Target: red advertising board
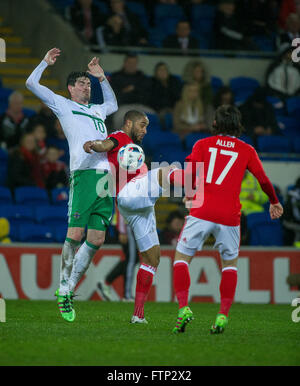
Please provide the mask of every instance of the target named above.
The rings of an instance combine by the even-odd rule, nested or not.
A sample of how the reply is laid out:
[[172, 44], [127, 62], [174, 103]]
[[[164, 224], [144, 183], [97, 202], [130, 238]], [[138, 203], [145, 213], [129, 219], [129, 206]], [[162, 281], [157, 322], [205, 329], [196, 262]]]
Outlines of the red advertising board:
[[[0, 295], [6, 299], [43, 299], [54, 300], [54, 291], [58, 288], [61, 245], [13, 244], [8, 246], [0, 245]], [[300, 251], [292, 248], [241, 248], [238, 264], [238, 283], [235, 301], [243, 303], [291, 303], [292, 299], [296, 297], [299, 292], [298, 288], [290, 288], [286, 282], [287, 276], [292, 273], [300, 273]], [[191, 282], [190, 293], [190, 300], [202, 302], [219, 302], [219, 286], [221, 274], [219, 256], [216, 250], [208, 249], [197, 253], [190, 265]], [[101, 299], [97, 289], [97, 284], [119, 260], [124, 258], [121, 248], [117, 246], [105, 246], [98, 251], [89, 268], [77, 287], [78, 298], [82, 300]], [[161, 261], [148, 299], [154, 301], [174, 301], [174, 295], [172, 283], [172, 267], [175, 250], [162, 247], [161, 254]], [[118, 278], [113, 285], [113, 295], [116, 301], [123, 297], [123, 278]], [[133, 294], [136, 286], [133, 282]]]

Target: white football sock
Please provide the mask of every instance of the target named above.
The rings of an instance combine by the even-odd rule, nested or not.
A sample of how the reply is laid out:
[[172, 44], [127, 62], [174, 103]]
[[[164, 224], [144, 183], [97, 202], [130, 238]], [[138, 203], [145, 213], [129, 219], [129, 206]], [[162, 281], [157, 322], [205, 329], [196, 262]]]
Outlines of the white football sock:
[[76, 249], [80, 243], [77, 241], [70, 239], [66, 239], [63, 246], [61, 258], [60, 275], [60, 279], [59, 294], [61, 295], [65, 295], [69, 293], [69, 283], [70, 275], [72, 270], [73, 262], [76, 250]]

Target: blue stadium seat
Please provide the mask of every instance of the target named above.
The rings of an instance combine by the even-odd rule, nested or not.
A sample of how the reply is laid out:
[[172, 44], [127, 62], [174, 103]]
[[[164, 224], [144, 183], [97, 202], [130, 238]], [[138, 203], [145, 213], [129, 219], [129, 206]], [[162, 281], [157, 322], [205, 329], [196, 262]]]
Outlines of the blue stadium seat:
[[163, 22], [168, 19], [175, 19], [179, 20], [183, 19], [185, 15], [184, 14], [182, 7], [176, 4], [157, 4], [154, 9], [154, 13], [155, 25], [159, 25]]
[[185, 146], [187, 150], [189, 153], [191, 152], [194, 145], [197, 141], [208, 137], [211, 135], [208, 133], [191, 133], [185, 137]]
[[280, 128], [283, 135], [294, 138], [295, 137], [300, 136], [300, 120], [294, 117], [279, 116], [277, 117], [277, 121], [279, 128]]
[[152, 131], [153, 130], [161, 130], [161, 123], [159, 118], [157, 114], [147, 113], [147, 116], [149, 120], [149, 125], [147, 129], [148, 130]]
[[256, 44], [260, 51], [267, 52], [273, 52], [275, 49], [275, 36], [270, 36], [270, 37], [263, 35], [256, 35], [252, 37], [255, 44]]
[[0, 149], [0, 186], [2, 186], [6, 184], [7, 170], [8, 158], [8, 154], [6, 150], [1, 148]]
[[297, 137], [293, 139], [293, 146], [294, 152], [298, 153], [299, 155], [300, 153], [300, 137]]
[[36, 113], [36, 111], [28, 108], [23, 108], [23, 112], [25, 116], [29, 118], [35, 115]]
[[212, 34], [213, 24], [214, 24], [215, 12], [215, 6], [204, 4], [198, 4], [192, 6], [191, 19], [192, 23], [192, 30], [198, 34], [196, 35], [205, 36], [208, 38], [210, 38]]
[[172, 113], [166, 113], [164, 117], [164, 126], [166, 130], [172, 130], [173, 128], [173, 117]]
[[156, 130], [152, 132], [151, 131], [151, 135], [149, 134], [145, 136], [143, 140], [143, 144], [145, 148], [148, 151], [152, 153], [157, 149], [161, 147], [166, 146], [173, 145], [178, 147], [178, 149], [181, 149], [181, 141], [178, 135], [174, 133], [170, 132], [160, 131]]
[[298, 118], [300, 118], [300, 97], [291, 97], [286, 100], [286, 102], [287, 112], [289, 116], [294, 116]]
[[149, 24], [147, 12], [145, 8], [144, 4], [134, 1], [128, 1], [127, 0], [126, 5], [130, 11], [138, 16], [141, 23], [143, 27], [147, 30], [149, 30]]
[[37, 224], [31, 224], [24, 227], [19, 227], [19, 240], [23, 242], [46, 242], [46, 243], [55, 241], [53, 233], [53, 229], [50, 226]]
[[12, 201], [12, 197], [11, 192], [9, 188], [0, 186], [0, 205], [7, 204], [11, 204], [13, 200]]
[[64, 243], [66, 237], [68, 225], [66, 221], [64, 224], [62, 224], [55, 226], [53, 230], [54, 240], [59, 243]]
[[263, 212], [261, 213], [254, 213], [247, 216], [247, 226], [250, 232], [250, 245], [269, 246], [283, 246], [283, 237], [282, 226], [280, 220], [271, 220], [268, 212]]
[[36, 206], [38, 205], [49, 204], [49, 198], [46, 190], [38, 187], [25, 186], [23, 187], [19, 187], [15, 189], [15, 200], [17, 204], [32, 205]]
[[65, 206], [59, 206], [49, 205], [47, 206], [38, 206], [34, 208], [36, 222], [41, 224], [53, 226], [59, 225], [64, 223], [67, 222], [67, 218], [68, 208]]
[[267, 96], [267, 101], [273, 106], [276, 116], [279, 116], [284, 114], [284, 105], [283, 101], [279, 98], [274, 96]]
[[54, 205], [58, 205], [67, 206], [69, 198], [69, 188], [65, 187], [66, 188], [55, 188], [51, 190], [51, 198], [52, 202]]
[[248, 90], [250, 89], [254, 91], [256, 88], [260, 86], [258, 81], [254, 78], [249, 77], [245, 77], [239, 76], [241, 77], [237, 77], [231, 78], [229, 84], [232, 89], [234, 92], [238, 92], [241, 90]]
[[270, 135], [272, 136], [259, 136], [257, 139], [257, 143], [258, 151], [262, 152], [281, 153], [288, 153], [292, 151], [291, 143], [289, 138], [282, 136], [274, 136]]
[[219, 77], [215, 76], [211, 76], [211, 84], [213, 91], [214, 94], [216, 94], [219, 89], [224, 86], [223, 80]]
[[22, 225], [27, 226], [25, 225], [30, 224], [34, 223], [34, 214], [32, 208], [28, 206], [23, 205], [5, 204], [1, 204], [0, 207], [0, 217], [4, 217], [8, 219], [12, 225]]
[[177, 146], [168, 145], [166, 146], [161, 147], [154, 152], [153, 160], [154, 162], [158, 162], [160, 163], [165, 161], [166, 162], [170, 164], [174, 162], [178, 162], [183, 166], [184, 161], [188, 154], [188, 153]]
[[243, 136], [239, 137], [239, 139], [248, 144], [252, 146], [254, 146], [254, 144], [252, 138], [246, 135], [241, 135]]

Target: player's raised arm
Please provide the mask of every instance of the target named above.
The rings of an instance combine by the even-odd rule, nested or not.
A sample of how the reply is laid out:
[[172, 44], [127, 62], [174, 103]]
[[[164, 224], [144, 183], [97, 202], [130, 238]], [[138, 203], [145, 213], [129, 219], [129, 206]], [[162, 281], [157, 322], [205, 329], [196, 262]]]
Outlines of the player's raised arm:
[[26, 87], [45, 103], [49, 107], [55, 111], [55, 94], [51, 90], [44, 86], [39, 83], [42, 74], [48, 65], [53, 65], [56, 61], [57, 57], [59, 56], [61, 51], [57, 48], [53, 48], [47, 52], [43, 60], [35, 69], [28, 78], [26, 82]]
[[92, 153], [92, 151], [99, 152], [107, 152], [111, 150], [115, 147], [115, 143], [110, 139], [108, 139], [101, 141], [102, 140], [89, 141], [85, 142], [84, 146], [83, 144], [84, 151], [88, 153]]
[[88, 70], [87, 72], [98, 79], [101, 85], [102, 90], [103, 94], [104, 103], [106, 104], [106, 114], [107, 116], [113, 113], [118, 110], [118, 106], [116, 97], [114, 92], [105, 76], [104, 71], [100, 65], [99, 64], [99, 58], [94, 57], [90, 62], [88, 65]]

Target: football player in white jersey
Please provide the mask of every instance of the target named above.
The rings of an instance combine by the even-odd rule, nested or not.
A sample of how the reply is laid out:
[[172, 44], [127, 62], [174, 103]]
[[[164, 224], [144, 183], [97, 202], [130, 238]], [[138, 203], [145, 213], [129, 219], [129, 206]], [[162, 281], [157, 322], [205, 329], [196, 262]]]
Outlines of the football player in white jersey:
[[[58, 300], [58, 305], [62, 316], [66, 321], [73, 322], [75, 318], [75, 311], [73, 307], [73, 300], [75, 287], [87, 269], [93, 257], [105, 239], [105, 233], [112, 217], [113, 205], [113, 198], [108, 194], [97, 194], [96, 187], [101, 178], [107, 178], [110, 169], [106, 153], [89, 155], [83, 150], [83, 145], [88, 139], [103, 140], [107, 137], [107, 130], [105, 124], [106, 117], [118, 110], [116, 97], [106, 78], [103, 70], [99, 64], [99, 59], [95, 57], [89, 62], [87, 72], [73, 72], [68, 76], [67, 83], [70, 99], [56, 94], [52, 91], [39, 83], [42, 74], [48, 65], [54, 65], [61, 52], [58, 48], [52, 48], [47, 53], [42, 61], [35, 69], [26, 81], [26, 86], [51, 109], [58, 118], [69, 144], [70, 158], [70, 190], [68, 220], [68, 229], [62, 252], [60, 275], [60, 285], [55, 294]], [[89, 75], [98, 78], [103, 92], [103, 104], [90, 104], [91, 86]], [[85, 225], [88, 228], [86, 240], [76, 252], [84, 233]]]

